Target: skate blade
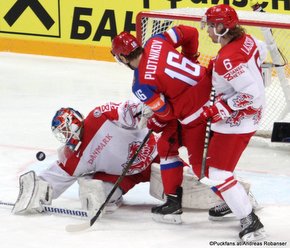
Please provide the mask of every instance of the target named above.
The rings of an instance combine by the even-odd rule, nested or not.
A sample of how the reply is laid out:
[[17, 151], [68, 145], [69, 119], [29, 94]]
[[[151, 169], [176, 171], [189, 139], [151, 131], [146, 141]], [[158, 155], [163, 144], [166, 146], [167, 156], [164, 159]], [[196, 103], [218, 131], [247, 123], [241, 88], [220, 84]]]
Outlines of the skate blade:
[[265, 228], [262, 228], [254, 232], [249, 233], [245, 235], [241, 238], [244, 242], [255, 241], [261, 240], [267, 237], [267, 235], [264, 229]]
[[228, 214], [224, 216], [219, 217], [213, 216], [208, 216], [208, 219], [211, 221], [228, 221], [237, 220], [236, 216], [232, 213]]
[[165, 215], [157, 214], [152, 214], [152, 219], [157, 222], [161, 223], [174, 224], [180, 224], [182, 223], [181, 214], [169, 214]]

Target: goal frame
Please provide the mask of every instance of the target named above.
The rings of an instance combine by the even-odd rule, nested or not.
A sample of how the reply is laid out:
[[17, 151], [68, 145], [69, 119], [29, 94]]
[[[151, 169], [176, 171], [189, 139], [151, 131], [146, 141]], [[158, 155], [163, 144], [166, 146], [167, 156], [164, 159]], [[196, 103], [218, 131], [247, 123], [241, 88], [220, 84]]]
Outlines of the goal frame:
[[[237, 11], [239, 18], [239, 23], [242, 25], [252, 26], [256, 26], [268, 28], [273, 28], [290, 29], [290, 16], [288, 15], [269, 13], [265, 13], [245, 11]], [[156, 11], [142, 11], [137, 14], [136, 19], [136, 36], [139, 42], [143, 41], [142, 40], [142, 18], [146, 17], [150, 18], [155, 17], [162, 19], [179, 20], [183, 20], [200, 22], [202, 17], [206, 10], [207, 9], [201, 8], [181, 8], [180, 11], [186, 10], [186, 12], [193, 11], [191, 12], [197, 14], [186, 14], [176, 13], [172, 12], [172, 9]], [[253, 12], [256, 18], [245, 19], [247, 15], [253, 17]], [[269, 17], [271, 19], [273, 16], [272, 20], [280, 20], [278, 21], [269, 21]], [[168, 11], [168, 13], [165, 12]]]

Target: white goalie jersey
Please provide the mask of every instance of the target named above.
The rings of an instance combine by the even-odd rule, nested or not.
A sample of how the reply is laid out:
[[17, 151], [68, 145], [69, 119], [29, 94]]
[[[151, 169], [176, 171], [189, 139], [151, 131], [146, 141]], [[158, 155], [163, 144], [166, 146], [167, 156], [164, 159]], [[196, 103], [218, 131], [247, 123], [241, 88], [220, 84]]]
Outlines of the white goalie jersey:
[[[53, 198], [57, 197], [69, 187], [79, 176], [96, 172], [103, 172], [113, 175], [121, 175], [124, 167], [136, 151], [148, 132], [148, 128], [138, 129], [138, 125], [140, 121], [140, 113], [142, 110], [142, 106], [141, 102], [127, 101], [120, 104], [113, 103], [111, 102], [97, 107], [89, 113], [84, 122], [84, 131], [81, 145], [77, 151], [73, 152], [68, 151], [65, 147], [60, 150], [59, 160], [54, 162], [49, 169], [41, 173], [39, 177], [48, 182], [53, 188]], [[136, 159], [128, 171], [127, 175], [131, 175], [139, 173], [146, 169], [152, 162], [157, 155], [155, 136], [152, 135], [141, 150]]]

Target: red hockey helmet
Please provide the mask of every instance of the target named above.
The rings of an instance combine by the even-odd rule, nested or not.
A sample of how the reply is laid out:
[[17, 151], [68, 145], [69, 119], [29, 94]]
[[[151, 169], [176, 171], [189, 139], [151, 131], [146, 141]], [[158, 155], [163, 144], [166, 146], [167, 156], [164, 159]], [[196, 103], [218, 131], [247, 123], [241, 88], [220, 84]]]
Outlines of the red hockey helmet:
[[115, 36], [113, 40], [112, 41], [112, 49], [111, 51], [114, 56], [118, 56], [122, 55], [126, 56], [128, 55], [139, 47], [140, 47], [140, 45], [138, 41], [134, 36], [129, 33], [125, 31], [124, 31], [119, 34], [120, 35]]
[[218, 5], [208, 8], [205, 14], [206, 18], [206, 22], [210, 22], [216, 24], [222, 23], [223, 24], [225, 28], [233, 29], [239, 22], [238, 16], [236, 12], [231, 6], [225, 4], [221, 4], [219, 5]]

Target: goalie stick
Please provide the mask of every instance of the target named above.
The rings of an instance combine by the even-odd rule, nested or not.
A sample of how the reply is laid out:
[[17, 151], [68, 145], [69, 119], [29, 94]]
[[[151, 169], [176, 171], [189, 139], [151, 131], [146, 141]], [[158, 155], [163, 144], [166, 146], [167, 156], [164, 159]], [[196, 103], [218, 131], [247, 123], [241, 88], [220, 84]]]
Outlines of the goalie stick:
[[132, 164], [133, 164], [139, 153], [144, 146], [148, 140], [153, 131], [149, 130], [147, 134], [138, 148], [135, 152], [131, 159], [129, 160], [127, 164], [124, 168], [122, 173], [119, 177], [117, 181], [115, 183], [112, 189], [108, 195], [105, 201], [101, 206], [94, 216], [88, 221], [84, 223], [80, 224], [75, 224], [67, 225], [65, 229], [69, 232], [76, 232], [85, 230], [91, 227], [96, 221], [101, 214], [106, 205], [109, 201], [128, 171]]
[[[63, 216], [67, 216], [79, 218], [83, 219], [84, 217], [85, 219], [89, 218], [89, 214], [88, 211], [79, 209], [72, 209], [57, 207], [49, 205], [42, 205], [43, 207], [43, 212], [39, 213], [51, 214]], [[10, 207], [14, 207], [15, 204], [13, 203], [0, 201], [0, 205]]]

